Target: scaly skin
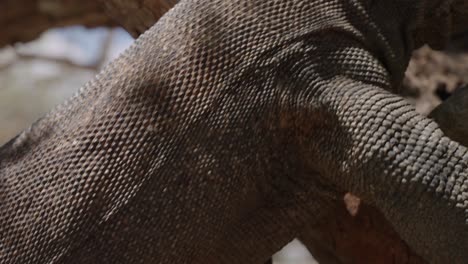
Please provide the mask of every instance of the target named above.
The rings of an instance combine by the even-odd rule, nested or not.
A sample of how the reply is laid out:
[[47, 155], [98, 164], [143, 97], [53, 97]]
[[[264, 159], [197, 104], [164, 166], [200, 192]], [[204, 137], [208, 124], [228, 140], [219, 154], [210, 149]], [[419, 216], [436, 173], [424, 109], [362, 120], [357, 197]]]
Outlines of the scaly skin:
[[448, 28], [451, 20], [440, 1], [302, 0], [276, 1], [185, 0], [181, 2], [148, 31], [123, 55], [83, 88], [78, 95], [60, 106], [0, 149], [0, 263], [261, 263], [300, 232], [305, 224], [318, 223], [330, 198], [343, 191], [350, 191], [378, 208], [414, 250], [432, 263], [462, 263], [467, 259], [468, 153], [466, 148], [444, 136], [434, 122], [417, 114], [403, 99], [391, 93], [400, 83], [412, 50], [423, 43], [440, 45], [440, 36], [431, 31], [435, 27]]

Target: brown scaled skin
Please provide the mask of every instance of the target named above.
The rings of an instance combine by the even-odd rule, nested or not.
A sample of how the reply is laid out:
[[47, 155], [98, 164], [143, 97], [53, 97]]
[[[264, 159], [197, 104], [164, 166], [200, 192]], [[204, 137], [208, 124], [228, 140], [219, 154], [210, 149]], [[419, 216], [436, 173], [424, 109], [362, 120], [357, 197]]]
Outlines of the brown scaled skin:
[[[399, 29], [421, 8], [405, 0], [384, 2], [356, 1], [286, 1], [280, 2], [246, 1], [244, 5], [226, 1], [210, 2], [193, 0], [183, 2], [138, 41], [136, 45], [89, 84], [80, 96], [34, 125], [31, 129], [0, 149], [0, 178], [8, 180], [0, 192], [5, 197], [0, 204], [0, 240], [6, 252], [0, 255], [8, 263], [43, 263], [58, 259], [57, 263], [185, 263], [194, 257], [211, 252], [215, 263], [261, 263], [298, 234], [304, 222], [312, 224], [324, 206], [311, 195], [323, 196], [328, 187], [336, 185], [338, 190], [350, 191], [378, 207], [413, 248], [436, 263], [466, 260], [465, 188], [468, 184], [468, 150], [444, 137], [434, 122], [420, 116], [402, 99], [390, 93], [392, 85], [400, 82], [411, 51]], [[261, 244], [262, 239], [278, 245], [260, 250], [241, 242], [252, 241]], [[297, 224], [282, 236], [284, 229], [277, 219], [284, 219]], [[448, 169], [443, 176], [429, 168], [434, 164]], [[427, 158], [419, 162], [405, 163], [422, 156]], [[324, 61], [340, 67], [322, 67]], [[428, 188], [433, 181], [441, 188]], [[440, 199], [443, 190], [451, 195]], [[288, 15], [276, 10], [292, 10]], [[377, 25], [369, 32], [369, 22]], [[257, 22], [258, 17], [264, 17], [263, 24]], [[265, 28], [277, 29], [275, 34]], [[235, 245], [218, 247], [222, 243]], [[245, 227], [257, 232], [246, 232]]]

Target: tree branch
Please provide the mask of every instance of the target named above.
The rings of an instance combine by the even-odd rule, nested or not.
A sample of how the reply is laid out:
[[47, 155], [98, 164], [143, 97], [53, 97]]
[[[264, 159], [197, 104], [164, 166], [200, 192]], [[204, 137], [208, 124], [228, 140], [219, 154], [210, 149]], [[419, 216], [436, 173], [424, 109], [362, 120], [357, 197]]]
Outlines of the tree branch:
[[133, 37], [137, 37], [157, 22], [161, 16], [176, 4], [179, 0], [99, 0], [105, 8], [108, 15], [113, 18], [130, 33]]
[[28, 61], [35, 60], [40, 60], [45, 62], [49, 62], [59, 64], [62, 66], [69, 67], [96, 72], [100, 69], [98, 64], [94, 65], [82, 65], [75, 63], [69, 59], [63, 58], [50, 57], [37, 54], [30, 54], [18, 52], [15, 52], [16, 56], [18, 60]]
[[17, 42], [24, 42], [32, 40], [38, 37], [44, 31], [53, 27], [61, 27], [71, 25], [82, 25], [90, 27], [117, 25], [104, 12], [101, 6], [93, 0], [5, 0], [0, 2], [0, 47]]
[[150, 27], [167, 11], [178, 2], [175, 0], [101, 0], [97, 1], [93, 0], [2, 0], [0, 4], [0, 47], [18, 42], [24, 42], [32, 40], [36, 38], [44, 31], [50, 28], [67, 26], [72, 25], [81, 25], [89, 27], [104, 26], [114, 26], [118, 24], [122, 26], [131, 34], [136, 37]]

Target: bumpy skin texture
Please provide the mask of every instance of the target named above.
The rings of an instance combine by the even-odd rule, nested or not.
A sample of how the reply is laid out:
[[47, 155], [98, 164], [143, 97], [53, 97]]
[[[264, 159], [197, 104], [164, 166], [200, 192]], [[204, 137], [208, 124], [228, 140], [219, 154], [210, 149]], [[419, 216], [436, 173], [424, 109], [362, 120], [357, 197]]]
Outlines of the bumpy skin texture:
[[415, 45], [440, 39], [429, 29], [434, 25], [441, 27], [451, 22], [440, 1], [302, 0], [274, 1], [255, 0], [225, 1], [184, 0], [180, 2], [130, 48], [77, 94], [0, 149], [0, 263], [261, 263], [300, 232], [304, 226], [318, 222], [331, 197], [342, 191], [350, 191], [379, 208], [401, 236], [417, 252], [432, 263], [464, 263], [468, 258], [468, 179], [468, 153], [466, 148], [444, 136], [434, 122], [417, 114], [411, 106], [391, 92], [399, 85], [410, 54]]

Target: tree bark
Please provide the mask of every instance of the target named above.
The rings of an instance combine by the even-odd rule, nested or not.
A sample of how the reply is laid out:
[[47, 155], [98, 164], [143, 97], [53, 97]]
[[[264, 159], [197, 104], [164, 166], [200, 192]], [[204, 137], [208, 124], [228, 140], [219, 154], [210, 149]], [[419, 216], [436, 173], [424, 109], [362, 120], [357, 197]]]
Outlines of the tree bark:
[[18, 42], [24, 42], [32, 40], [36, 38], [44, 31], [50, 28], [67, 26], [72, 25], [82, 25], [90, 27], [101, 26], [112, 26], [117, 24], [105, 14], [103, 9], [95, 0], [4, 0], [0, 2], [0, 47]]
[[38, 37], [41, 33], [50, 28], [74, 25], [81, 25], [89, 27], [106, 26], [114, 26], [121, 25], [131, 34], [136, 37], [150, 27], [167, 11], [178, 2], [175, 0], [101, 0], [97, 1], [93, 0], [1, 0], [0, 5], [0, 47], [18, 42], [25, 42], [30, 41]]
[[137, 37], [157, 22], [160, 17], [176, 4], [179, 0], [99, 0], [105, 8], [108, 15], [118, 21], [120, 25], [126, 29], [133, 37]]

